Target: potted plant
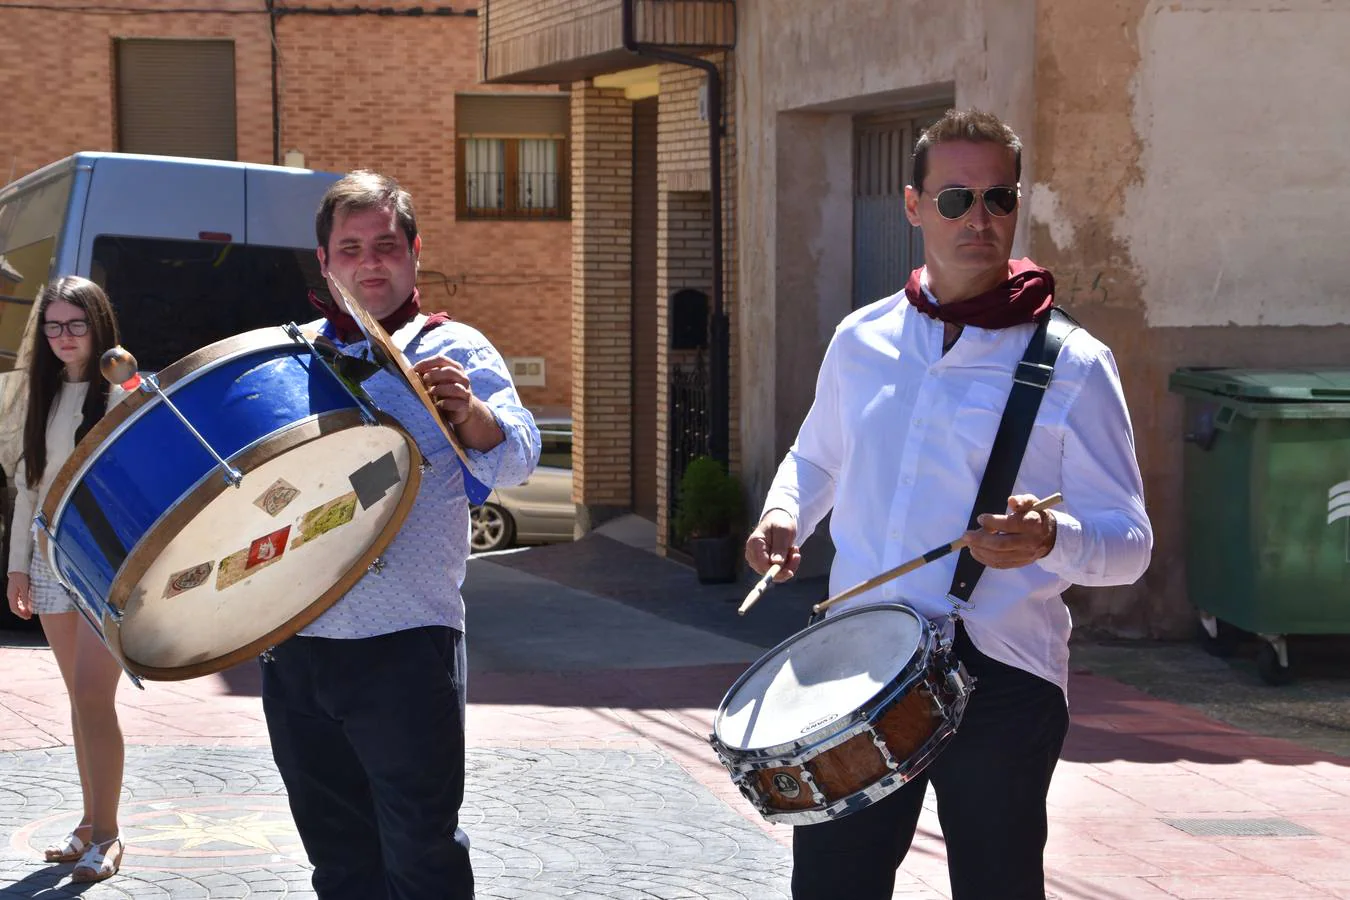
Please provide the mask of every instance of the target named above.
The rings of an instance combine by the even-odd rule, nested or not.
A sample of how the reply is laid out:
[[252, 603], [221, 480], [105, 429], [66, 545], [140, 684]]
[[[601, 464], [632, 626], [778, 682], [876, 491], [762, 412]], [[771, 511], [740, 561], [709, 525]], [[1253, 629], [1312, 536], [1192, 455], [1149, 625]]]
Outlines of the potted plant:
[[743, 514], [743, 496], [740, 483], [719, 461], [707, 456], [700, 456], [690, 461], [678, 487], [674, 523], [677, 536], [688, 542], [700, 583], [728, 583], [736, 580], [739, 555], [737, 533]]

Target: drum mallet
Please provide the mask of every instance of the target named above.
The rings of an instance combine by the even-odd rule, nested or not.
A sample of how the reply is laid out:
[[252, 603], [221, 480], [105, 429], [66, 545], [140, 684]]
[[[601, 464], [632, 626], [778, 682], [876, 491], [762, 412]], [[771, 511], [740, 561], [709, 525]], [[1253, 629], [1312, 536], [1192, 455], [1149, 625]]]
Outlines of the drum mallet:
[[738, 610], [738, 615], [744, 615], [763, 595], [781, 570], [781, 564], [774, 563], [765, 573], [747, 595]]
[[[838, 603], [881, 585], [895, 578], [908, 573], [930, 562], [937, 560], [966, 545], [968, 539], [964, 534], [949, 543], [933, 549], [913, 559], [829, 598], [813, 606], [813, 612], [820, 613]], [[1056, 492], [1038, 501], [1030, 510], [1039, 512], [1059, 504], [1063, 499], [1062, 493]]]
[[142, 381], [137, 370], [137, 361], [131, 353], [119, 345], [111, 348], [103, 354], [100, 360], [100, 370], [105, 379], [112, 384], [120, 387], [129, 392], [133, 391], [140, 387]]

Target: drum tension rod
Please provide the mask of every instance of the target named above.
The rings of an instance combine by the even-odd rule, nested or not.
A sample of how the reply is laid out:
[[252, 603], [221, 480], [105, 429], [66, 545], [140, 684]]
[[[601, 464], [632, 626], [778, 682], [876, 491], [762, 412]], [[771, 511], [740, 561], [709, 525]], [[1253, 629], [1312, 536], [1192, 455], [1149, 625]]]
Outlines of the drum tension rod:
[[311, 341], [293, 321], [282, 327], [284, 332], [295, 342], [304, 344], [310, 351], [314, 360], [322, 367], [329, 372], [356, 404], [365, 425], [375, 425], [378, 421], [370, 407], [370, 400], [359, 395], [326, 359], [322, 355]]
[[128, 391], [138, 390], [157, 396], [189, 432], [216, 461], [228, 483], [237, 488], [242, 483], [242, 474], [223, 459], [188, 420], [162, 390], [155, 373], [139, 373], [136, 357], [119, 345], [108, 349], [100, 359], [100, 371], [107, 381]]
[[157, 395], [168, 409], [176, 416], [189, 432], [216, 461], [218, 465], [223, 471], [224, 478], [232, 486], [238, 488], [242, 482], [242, 474], [221, 457], [161, 389], [156, 374], [147, 373], [142, 376], [141, 390]]

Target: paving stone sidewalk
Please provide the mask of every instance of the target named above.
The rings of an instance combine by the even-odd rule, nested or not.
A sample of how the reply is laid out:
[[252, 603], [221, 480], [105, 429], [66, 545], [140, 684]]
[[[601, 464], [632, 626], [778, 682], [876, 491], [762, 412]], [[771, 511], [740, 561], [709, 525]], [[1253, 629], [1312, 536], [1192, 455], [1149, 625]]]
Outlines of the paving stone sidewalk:
[[[737, 793], [706, 742], [721, 695], [763, 651], [802, 627], [809, 604], [825, 595], [823, 581], [807, 579], [771, 590], [749, 616], [734, 614], [748, 584], [700, 585], [689, 568], [595, 534], [579, 542], [474, 560], [469, 573], [469, 769], [464, 823], [472, 838], [481, 899], [542, 897], [707, 900], [787, 897], [790, 829], [766, 825]], [[1061, 900], [1236, 900], [1249, 897], [1350, 898], [1350, 761], [1334, 738], [1344, 704], [1346, 677], [1333, 665], [1284, 695], [1246, 682], [1246, 662], [1213, 660], [1188, 646], [1089, 645], [1076, 655], [1071, 683], [1073, 723], [1051, 794], [1047, 878], [1050, 895]], [[0, 636], [0, 898], [309, 898], [308, 870], [266, 744], [256, 663], [190, 681], [123, 688], [119, 705], [129, 748], [123, 821], [129, 845], [122, 876], [84, 890], [69, 885], [69, 866], [45, 866], [36, 851], [69, 828], [78, 812], [78, 787], [70, 745], [67, 703], [50, 654], [30, 633]], [[897, 880], [895, 898], [948, 900], [945, 856], [930, 795], [912, 851]]]
[[[786, 897], [786, 849], [732, 811], [666, 755], [652, 750], [471, 749], [463, 824], [471, 836], [478, 898], [599, 897], [633, 900], [654, 897], [703, 897], [715, 900]], [[187, 751], [180, 747], [132, 747], [128, 754], [122, 820], [127, 847], [125, 873], [82, 892], [87, 898], [312, 898], [310, 871], [268, 751], [264, 748], [228, 747]], [[69, 748], [0, 754], [6, 785], [0, 793], [0, 829], [10, 836], [0, 855], [0, 897], [60, 897], [81, 894], [67, 879], [72, 866], [36, 864], [41, 848], [60, 838], [79, 820], [79, 781]]]

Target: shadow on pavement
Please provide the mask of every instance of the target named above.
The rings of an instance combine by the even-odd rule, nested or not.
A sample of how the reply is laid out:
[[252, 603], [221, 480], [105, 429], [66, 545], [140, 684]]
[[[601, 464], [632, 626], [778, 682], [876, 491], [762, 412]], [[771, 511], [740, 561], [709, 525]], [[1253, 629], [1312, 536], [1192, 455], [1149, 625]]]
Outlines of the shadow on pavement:
[[813, 604], [828, 596], [827, 578], [820, 576], [775, 585], [742, 617], [736, 611], [757, 579], [752, 572], [742, 571], [739, 582], [728, 584], [700, 584], [693, 568], [594, 533], [574, 542], [533, 547], [529, 550], [491, 558], [492, 563], [553, 581], [570, 588], [606, 597], [660, 618], [768, 649], [805, 627]]
[[28, 898], [71, 897], [80, 896], [96, 885], [70, 882], [70, 874], [74, 864], [69, 865], [50, 865], [0, 888], [0, 898]]

